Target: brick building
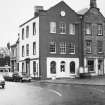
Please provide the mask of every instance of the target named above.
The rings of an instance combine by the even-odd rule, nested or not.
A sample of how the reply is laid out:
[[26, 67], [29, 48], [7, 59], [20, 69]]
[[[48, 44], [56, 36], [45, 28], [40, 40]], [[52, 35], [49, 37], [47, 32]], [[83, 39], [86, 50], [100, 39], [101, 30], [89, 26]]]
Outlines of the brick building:
[[75, 11], [73, 10], [66, 4], [62, 1], [53, 7], [45, 11], [41, 6], [36, 6], [35, 9], [35, 13], [33, 18], [26, 22], [21, 25], [20, 26], [20, 57], [19, 62], [20, 72], [24, 72], [38, 77], [42, 77], [43, 79], [47, 78], [51, 78], [54, 76], [58, 77], [56, 78], [63, 77], [69, 77], [76, 76], [78, 73], [79, 65], [81, 64], [80, 62], [81, 60], [79, 59], [81, 55], [81, 44], [80, 46], [81, 38], [81, 28], [81, 22], [79, 17]]
[[100, 11], [100, 10], [97, 6], [96, 0], [90, 0], [90, 8], [88, 9], [82, 9], [86, 11], [83, 11], [79, 12], [81, 18], [82, 24], [82, 33], [83, 45], [82, 43], [83, 47], [83, 52], [84, 64], [84, 68], [88, 67], [88, 72], [90, 72], [92, 76], [93, 75], [104, 75], [105, 71], [105, 46], [104, 48], [105, 42], [105, 18]]
[[85, 71], [87, 69], [83, 69], [84, 71], [82, 72], [89, 72], [93, 75], [104, 74], [105, 62], [105, 56], [104, 58], [105, 52], [105, 48], [103, 47], [105, 44], [105, 23], [105, 19], [98, 8], [97, 7], [96, 0], [90, 0], [90, 8], [88, 9], [84, 9], [84, 10], [77, 13], [69, 7], [66, 3], [62, 1], [56, 5], [47, 10], [44, 10], [42, 6], [35, 6], [35, 8], [34, 17], [19, 26], [20, 30], [19, 49], [19, 72], [25, 73], [32, 76], [36, 77], [40, 77], [43, 79], [55, 77], [57, 78], [68, 77], [73, 77], [78, 76], [79, 71], [79, 67], [89, 68]]

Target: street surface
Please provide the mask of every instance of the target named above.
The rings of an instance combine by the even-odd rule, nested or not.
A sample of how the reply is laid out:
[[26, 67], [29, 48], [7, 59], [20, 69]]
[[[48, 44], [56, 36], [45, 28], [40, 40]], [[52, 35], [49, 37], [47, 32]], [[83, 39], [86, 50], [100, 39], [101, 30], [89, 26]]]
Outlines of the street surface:
[[56, 84], [44, 83], [34, 82], [28, 83], [10, 82], [6, 82], [6, 86], [5, 89], [1, 89], [0, 87], [0, 105], [105, 105], [105, 86], [97, 86], [79, 85], [72, 85]]

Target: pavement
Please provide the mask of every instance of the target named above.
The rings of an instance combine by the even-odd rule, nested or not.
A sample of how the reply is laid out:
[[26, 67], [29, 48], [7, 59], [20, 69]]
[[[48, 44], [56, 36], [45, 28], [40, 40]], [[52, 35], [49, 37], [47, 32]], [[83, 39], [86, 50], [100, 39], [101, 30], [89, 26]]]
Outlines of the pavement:
[[74, 84], [87, 85], [95, 85], [99, 86], [103, 85], [101, 86], [105, 85], [105, 76], [98, 76], [97, 77], [85, 78], [83, 79], [77, 78], [72, 79], [68, 78], [56, 79], [42, 80], [38, 81], [42, 83], [46, 83], [59, 84]]

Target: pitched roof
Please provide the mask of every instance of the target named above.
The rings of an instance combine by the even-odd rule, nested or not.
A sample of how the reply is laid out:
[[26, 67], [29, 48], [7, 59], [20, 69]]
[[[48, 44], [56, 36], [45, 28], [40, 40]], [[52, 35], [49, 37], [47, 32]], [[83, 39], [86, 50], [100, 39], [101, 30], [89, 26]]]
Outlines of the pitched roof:
[[77, 14], [83, 15], [90, 9], [86, 8], [84, 8], [78, 11], [77, 10]]

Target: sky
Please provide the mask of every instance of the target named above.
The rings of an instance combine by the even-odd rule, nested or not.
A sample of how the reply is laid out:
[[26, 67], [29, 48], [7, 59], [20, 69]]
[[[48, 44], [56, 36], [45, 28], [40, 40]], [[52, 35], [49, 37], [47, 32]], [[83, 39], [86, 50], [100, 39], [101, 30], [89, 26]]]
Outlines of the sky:
[[[10, 42], [10, 45], [14, 44], [16, 41], [18, 37], [19, 28], [19, 24], [20, 25], [34, 16], [34, 6], [43, 6], [45, 10], [46, 10], [60, 2], [62, 0], [0, 0], [0, 47], [6, 47], [8, 42]], [[77, 11], [84, 8], [89, 8], [89, 6], [90, 0], [63, 0], [66, 4], [70, 6], [73, 10]], [[105, 17], [105, 0], [97, 0], [97, 7], [101, 9], [100, 10]]]

